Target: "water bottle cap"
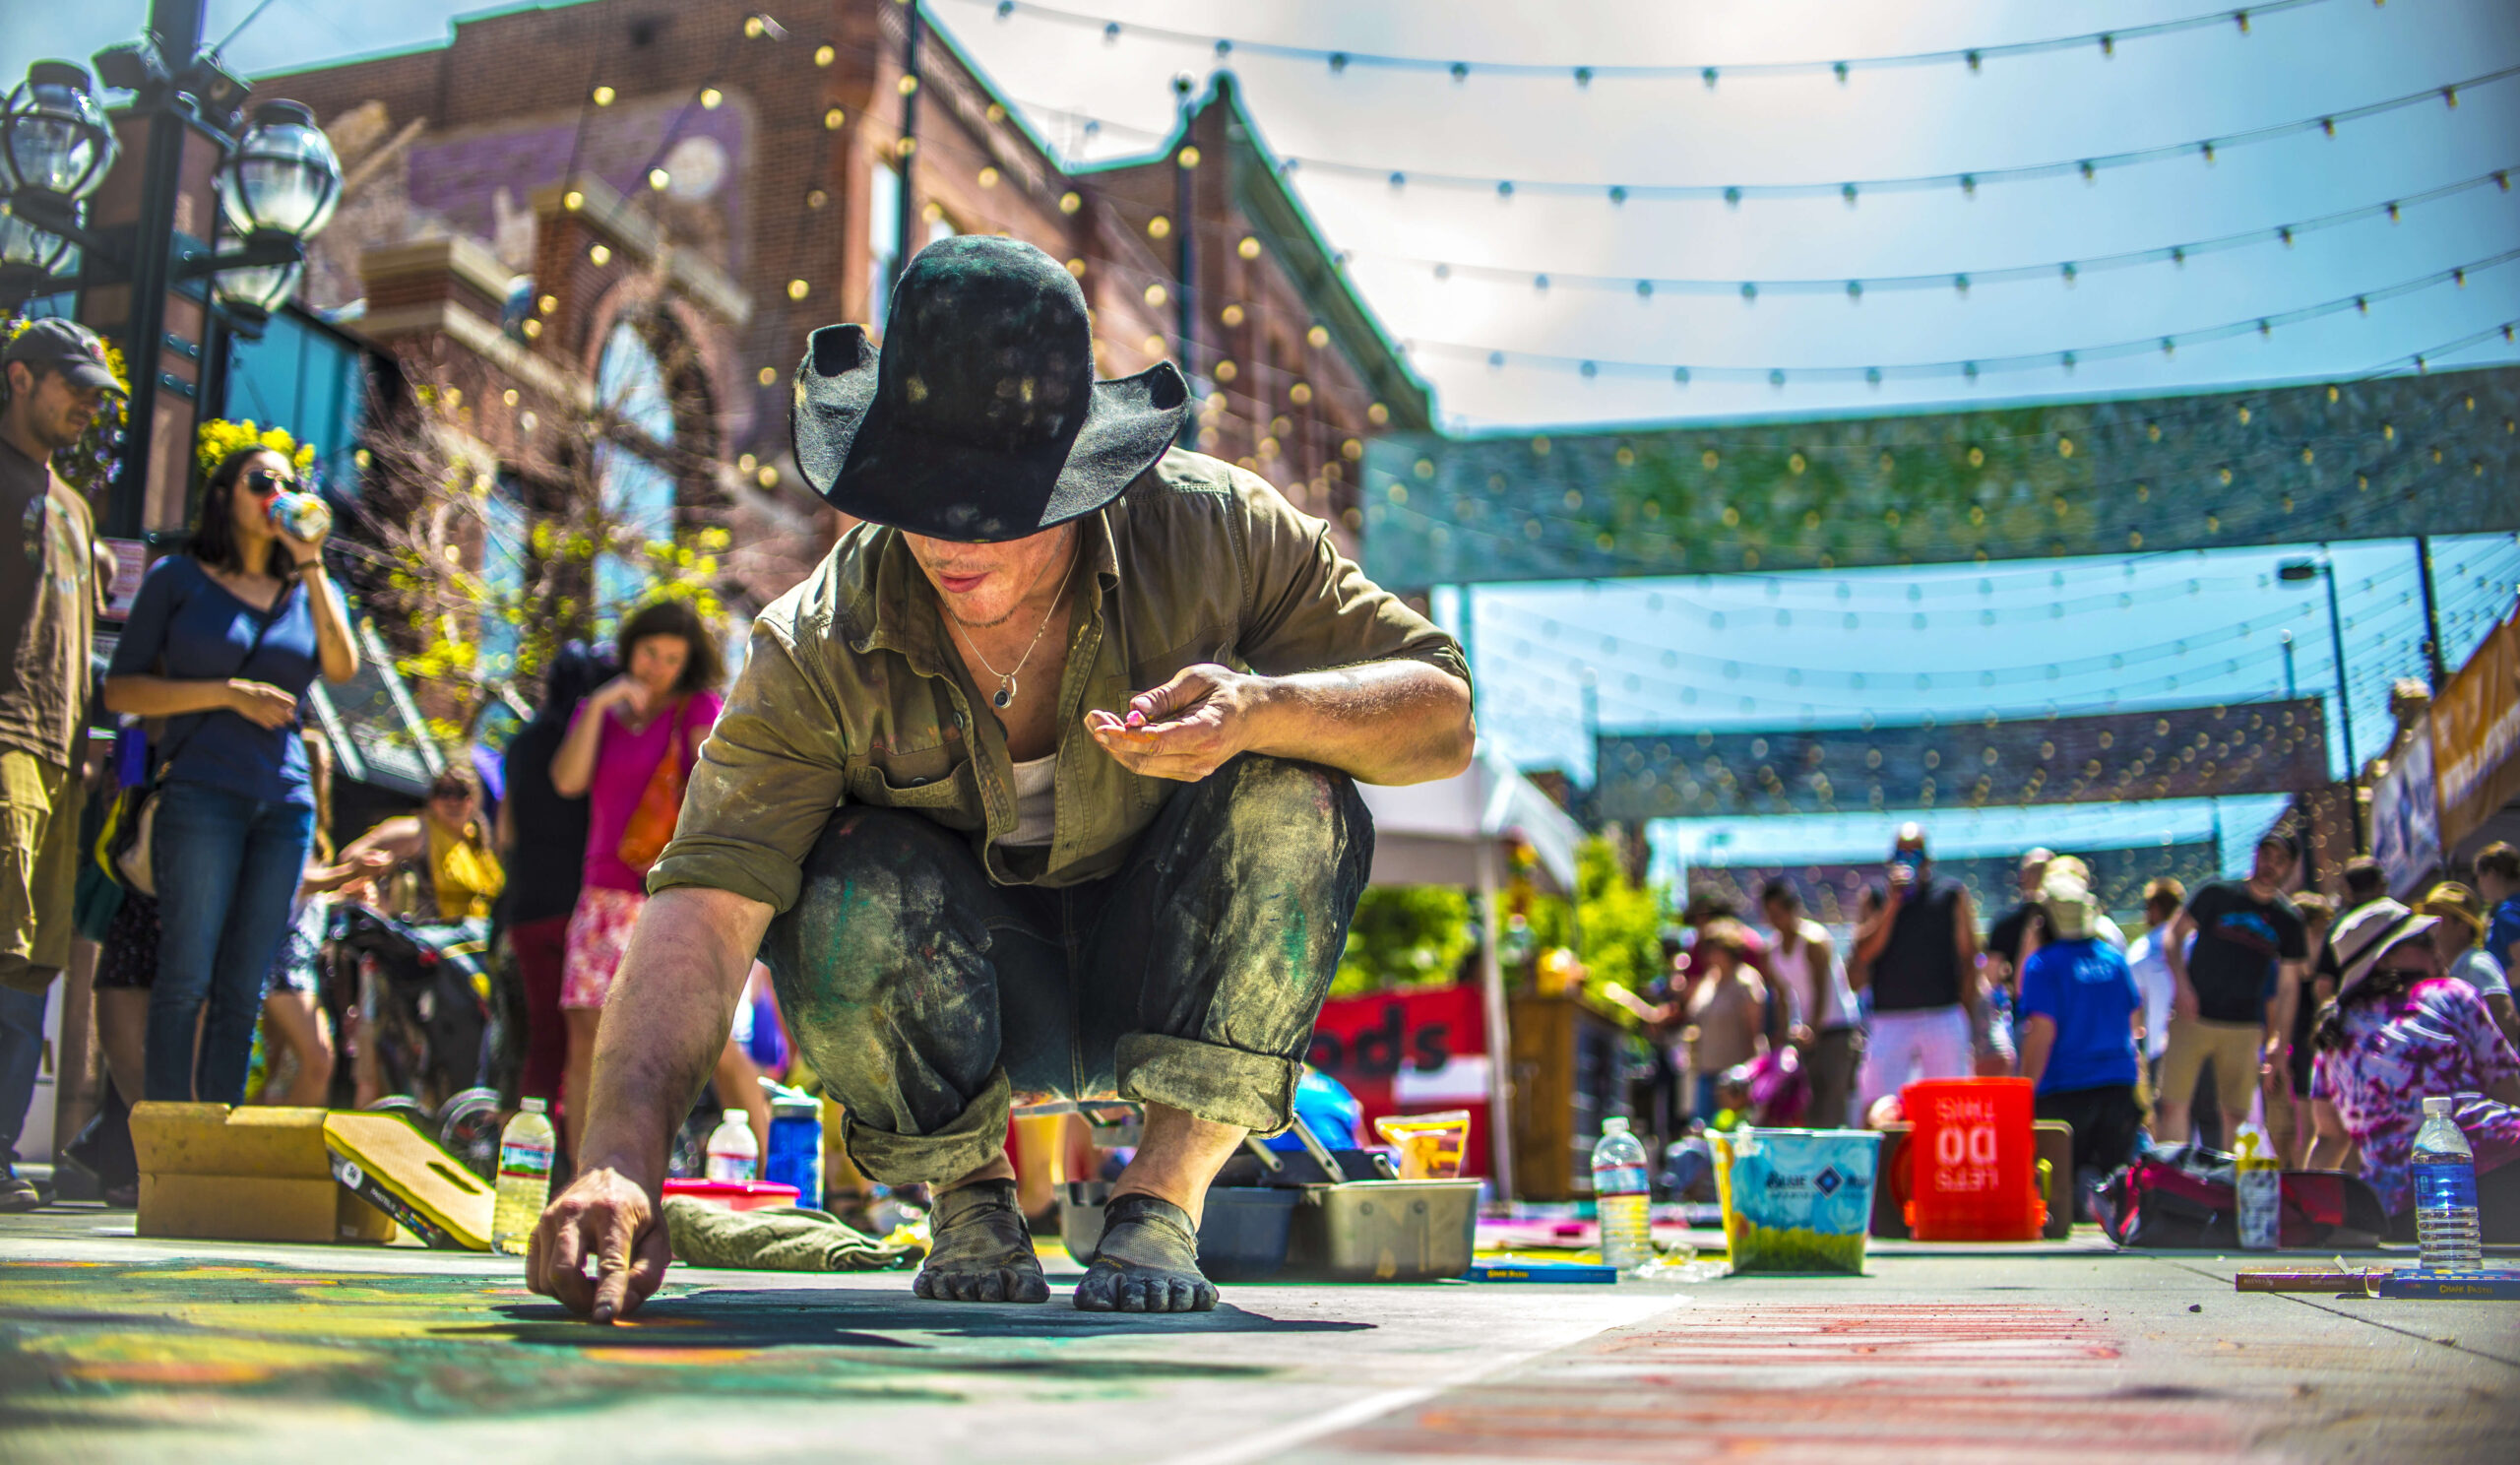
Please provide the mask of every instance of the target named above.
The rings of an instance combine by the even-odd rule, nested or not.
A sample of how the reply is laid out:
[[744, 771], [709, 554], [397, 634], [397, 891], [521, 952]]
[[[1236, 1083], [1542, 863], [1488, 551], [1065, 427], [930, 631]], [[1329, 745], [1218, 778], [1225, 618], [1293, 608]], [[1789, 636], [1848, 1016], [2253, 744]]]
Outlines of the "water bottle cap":
[[1622, 1135], [1630, 1132], [1630, 1122], [1626, 1117], [1613, 1115], [1604, 1119], [1602, 1132], [1606, 1135]]
[[2424, 1099], [2424, 1113], [2427, 1115], [2448, 1115], [2452, 1111], [2454, 1102], [2453, 1098], [2446, 1096], [2430, 1096]]
[[541, 1115], [546, 1112], [546, 1101], [536, 1097], [529, 1097], [522, 1100], [521, 1105], [522, 1112], [529, 1114]]

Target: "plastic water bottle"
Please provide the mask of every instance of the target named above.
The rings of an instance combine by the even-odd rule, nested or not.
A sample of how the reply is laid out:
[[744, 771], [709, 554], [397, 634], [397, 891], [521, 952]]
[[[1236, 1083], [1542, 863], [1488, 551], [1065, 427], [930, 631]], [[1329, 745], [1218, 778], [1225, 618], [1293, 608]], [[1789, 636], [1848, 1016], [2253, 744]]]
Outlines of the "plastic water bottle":
[[543, 1099], [526, 1098], [519, 1113], [508, 1120], [501, 1134], [491, 1234], [492, 1250], [514, 1254], [524, 1254], [535, 1227], [547, 1204], [556, 1143]]
[[1592, 1174], [1604, 1263], [1624, 1273], [1640, 1269], [1655, 1258], [1650, 1233], [1648, 1160], [1643, 1144], [1631, 1133], [1626, 1117], [1612, 1116], [1604, 1120], [1603, 1133], [1592, 1154]]
[[2452, 1117], [2453, 1098], [2429, 1096], [2424, 1100], [2425, 1120], [2416, 1138], [2412, 1161], [2422, 1269], [2428, 1272], [2465, 1272], [2481, 1267], [2480, 1227], [2473, 1151]]
[[751, 1182], [757, 1178], [759, 1146], [751, 1128], [748, 1115], [740, 1109], [729, 1107], [707, 1142], [705, 1176], [712, 1182]]
[[2245, 1250], [2274, 1250], [2280, 1245], [2281, 1214], [2281, 1163], [2263, 1129], [2254, 1123], [2242, 1126], [2235, 1139], [2238, 1243]]

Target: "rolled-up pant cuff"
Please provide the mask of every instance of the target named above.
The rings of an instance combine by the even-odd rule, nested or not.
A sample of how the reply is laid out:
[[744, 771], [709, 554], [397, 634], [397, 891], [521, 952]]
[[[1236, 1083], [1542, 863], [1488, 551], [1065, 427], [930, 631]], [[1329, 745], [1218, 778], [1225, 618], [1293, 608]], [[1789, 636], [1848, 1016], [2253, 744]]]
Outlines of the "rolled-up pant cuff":
[[994, 1070], [980, 1093], [946, 1126], [927, 1134], [901, 1134], [870, 1127], [851, 1111], [844, 1115], [844, 1141], [850, 1161], [871, 1179], [890, 1186], [948, 1181], [968, 1175], [1001, 1154], [1007, 1137], [1013, 1090], [1003, 1067]]
[[1265, 1136], [1288, 1130], [1300, 1065], [1289, 1059], [1163, 1034], [1136, 1033], [1120, 1036], [1116, 1048], [1116, 1088], [1122, 1098], [1181, 1110], [1198, 1118], [1243, 1127]]

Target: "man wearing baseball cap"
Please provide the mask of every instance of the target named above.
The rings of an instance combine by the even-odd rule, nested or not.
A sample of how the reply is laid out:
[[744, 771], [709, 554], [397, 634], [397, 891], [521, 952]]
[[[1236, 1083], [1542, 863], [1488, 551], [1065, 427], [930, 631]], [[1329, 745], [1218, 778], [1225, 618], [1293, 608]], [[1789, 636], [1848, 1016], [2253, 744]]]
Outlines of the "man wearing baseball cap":
[[66, 319], [31, 321], [0, 353], [6, 396], [0, 414], [0, 535], [19, 541], [0, 549], [0, 647], [7, 649], [9, 676], [0, 679], [0, 1211], [32, 1209], [38, 1193], [14, 1171], [14, 1148], [33, 1089], [50, 981], [69, 960], [79, 811], [74, 775], [88, 703], [93, 623], [111, 565], [96, 545], [87, 501], [52, 472], [51, 455], [78, 443], [110, 396], [124, 394], [94, 334]]

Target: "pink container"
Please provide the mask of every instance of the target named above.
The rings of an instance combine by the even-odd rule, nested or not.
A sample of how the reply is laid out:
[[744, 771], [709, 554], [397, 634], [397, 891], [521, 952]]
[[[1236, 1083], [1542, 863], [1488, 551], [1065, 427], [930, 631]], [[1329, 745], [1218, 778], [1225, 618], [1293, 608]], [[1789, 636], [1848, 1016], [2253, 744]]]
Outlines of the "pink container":
[[662, 1187], [666, 1196], [686, 1196], [707, 1204], [738, 1212], [797, 1205], [799, 1193], [795, 1185], [759, 1181], [731, 1182], [687, 1178], [668, 1178]]

